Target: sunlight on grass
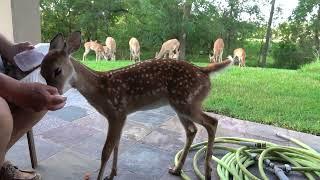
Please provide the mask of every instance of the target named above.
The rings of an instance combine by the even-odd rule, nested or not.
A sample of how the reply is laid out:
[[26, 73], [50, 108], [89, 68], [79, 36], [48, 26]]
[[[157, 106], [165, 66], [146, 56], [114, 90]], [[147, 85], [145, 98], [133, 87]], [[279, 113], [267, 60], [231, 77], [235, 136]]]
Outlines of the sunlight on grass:
[[[320, 96], [320, 65], [315, 63], [305, 66], [299, 70], [261, 69], [263, 68], [242, 68], [234, 67], [225, 71], [212, 78], [212, 90], [208, 97], [203, 104], [206, 111], [210, 111], [229, 116], [241, 119], [264, 123], [314, 134], [320, 135], [320, 108], [319, 104]], [[98, 62], [92, 61], [86, 61], [84, 64], [98, 71], [105, 71], [129, 65], [133, 62], [127, 61], [102, 61]], [[199, 66], [206, 66], [208, 63], [194, 63]]]

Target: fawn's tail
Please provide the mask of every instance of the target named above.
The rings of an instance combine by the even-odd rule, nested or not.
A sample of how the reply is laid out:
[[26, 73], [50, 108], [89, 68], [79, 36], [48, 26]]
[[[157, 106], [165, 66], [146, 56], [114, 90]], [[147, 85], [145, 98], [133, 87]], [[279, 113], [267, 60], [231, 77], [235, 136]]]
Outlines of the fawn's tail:
[[219, 63], [211, 63], [206, 67], [202, 67], [200, 68], [202, 72], [209, 74], [212, 74], [220, 71], [225, 69], [230, 66], [233, 65], [234, 61], [232, 57], [230, 56], [228, 56], [228, 59], [223, 61]]

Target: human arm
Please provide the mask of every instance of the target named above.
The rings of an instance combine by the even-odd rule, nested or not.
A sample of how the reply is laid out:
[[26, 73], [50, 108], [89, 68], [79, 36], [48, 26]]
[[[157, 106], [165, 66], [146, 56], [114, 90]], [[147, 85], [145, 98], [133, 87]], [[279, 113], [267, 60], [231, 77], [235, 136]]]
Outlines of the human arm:
[[56, 110], [61, 108], [65, 105], [66, 97], [59, 96], [57, 89], [53, 87], [38, 83], [26, 83], [18, 81], [10, 77], [0, 73], [0, 85], [1, 83], [0, 91], [0, 96], [7, 100], [7, 101], [12, 103], [22, 108], [31, 109], [35, 111], [50, 110]]
[[2, 56], [12, 64], [14, 64], [14, 62], [13, 57], [17, 54], [23, 51], [32, 49], [34, 48], [29, 42], [25, 42], [16, 44], [13, 43], [8, 40], [0, 33], [0, 55]]

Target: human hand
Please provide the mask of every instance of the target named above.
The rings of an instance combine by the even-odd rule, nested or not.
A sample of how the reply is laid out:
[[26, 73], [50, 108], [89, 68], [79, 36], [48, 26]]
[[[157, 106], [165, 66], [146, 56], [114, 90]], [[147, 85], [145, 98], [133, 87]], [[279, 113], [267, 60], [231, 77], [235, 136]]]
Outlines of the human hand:
[[53, 110], [57, 110], [63, 108], [66, 103], [66, 97], [60, 96], [57, 89], [53, 87], [38, 83], [25, 83], [21, 82], [20, 84], [19, 82], [19, 88], [16, 89], [16, 92], [12, 93], [14, 95], [11, 99], [14, 104], [22, 108], [29, 109], [34, 110], [32, 111]]
[[22, 42], [24, 43], [20, 43], [14, 44], [11, 46], [10, 47], [7, 54], [7, 57], [6, 57], [9, 61], [10, 62], [14, 64], [14, 60], [13, 57], [17, 54], [24, 51], [33, 49], [34, 47], [31, 43], [27, 42]]

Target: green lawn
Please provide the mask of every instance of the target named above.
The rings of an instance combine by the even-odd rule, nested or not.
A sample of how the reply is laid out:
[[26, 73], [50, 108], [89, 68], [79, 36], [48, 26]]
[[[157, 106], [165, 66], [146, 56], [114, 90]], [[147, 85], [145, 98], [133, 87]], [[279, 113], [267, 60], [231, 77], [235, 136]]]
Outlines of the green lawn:
[[[308, 65], [299, 70], [282, 70], [276, 69], [248, 68], [242, 68], [234, 67], [212, 78], [212, 90], [204, 105], [205, 110], [237, 118], [274, 125], [286, 128], [314, 134], [320, 135], [320, 64]], [[117, 62], [105, 61], [98, 62], [90, 61], [83, 63], [92, 68], [100, 71], [105, 70], [109, 70], [131, 64], [131, 61], [115, 61]], [[207, 63], [195, 63], [204, 67]]]

